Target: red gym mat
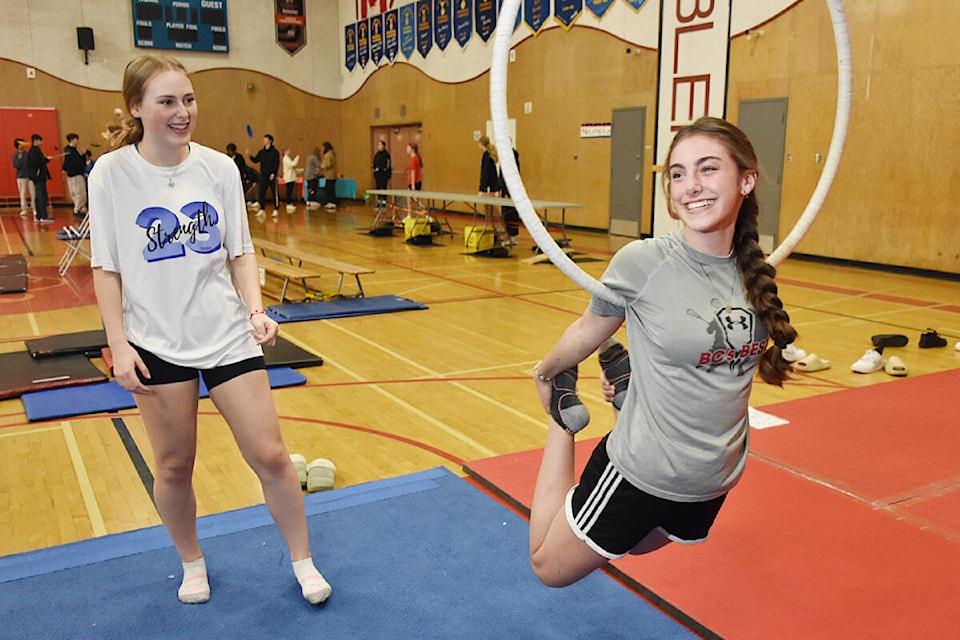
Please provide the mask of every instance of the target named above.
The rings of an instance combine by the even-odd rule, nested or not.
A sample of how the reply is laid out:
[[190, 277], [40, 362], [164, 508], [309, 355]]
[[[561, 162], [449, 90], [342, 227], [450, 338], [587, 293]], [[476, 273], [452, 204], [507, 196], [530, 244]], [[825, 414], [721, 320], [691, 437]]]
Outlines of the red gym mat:
[[[946, 486], [960, 469], [954, 399], [944, 390], [960, 388], [960, 370], [902, 380], [764, 407], [763, 411], [791, 420], [789, 425], [751, 433], [753, 450], [742, 483], [732, 492], [706, 544], [686, 546], [672, 545], [648, 556], [624, 558], [612, 565], [613, 572], [705, 633], [732, 639], [842, 638], [901, 639], [907, 637], [948, 637], [956, 632], [956, 595], [960, 590], [960, 532], [960, 489]], [[541, 452], [536, 450], [468, 463], [467, 471], [513, 501], [529, 507]], [[578, 443], [577, 461], [583, 465], [596, 440]], [[911, 499], [889, 503], [911, 493]]]

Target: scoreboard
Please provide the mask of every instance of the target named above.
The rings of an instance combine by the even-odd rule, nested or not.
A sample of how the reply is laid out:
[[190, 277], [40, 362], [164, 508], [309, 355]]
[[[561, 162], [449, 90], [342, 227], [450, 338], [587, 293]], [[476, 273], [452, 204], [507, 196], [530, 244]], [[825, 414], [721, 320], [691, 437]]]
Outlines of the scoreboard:
[[133, 22], [135, 47], [142, 48], [195, 51], [225, 53], [229, 52], [227, 13], [227, 0], [133, 0]]

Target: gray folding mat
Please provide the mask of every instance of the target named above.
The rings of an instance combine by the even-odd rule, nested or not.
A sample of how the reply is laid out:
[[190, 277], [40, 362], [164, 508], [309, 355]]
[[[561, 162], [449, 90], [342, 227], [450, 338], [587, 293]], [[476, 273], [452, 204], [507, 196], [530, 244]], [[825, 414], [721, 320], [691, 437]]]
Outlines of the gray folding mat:
[[107, 381], [107, 376], [91, 363], [89, 359], [82, 354], [70, 354], [53, 358], [35, 358], [27, 351], [0, 354], [0, 399], [15, 398], [29, 392]]

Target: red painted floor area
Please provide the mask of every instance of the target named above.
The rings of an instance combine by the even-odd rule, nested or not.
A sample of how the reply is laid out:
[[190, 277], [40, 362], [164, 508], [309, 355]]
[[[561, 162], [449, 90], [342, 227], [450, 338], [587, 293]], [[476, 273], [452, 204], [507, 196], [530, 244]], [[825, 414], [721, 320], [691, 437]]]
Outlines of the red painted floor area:
[[[957, 426], [954, 393], [960, 386], [960, 371], [950, 371], [763, 407], [763, 411], [791, 420], [789, 425], [752, 433], [752, 453], [744, 478], [730, 496], [706, 544], [688, 546], [674, 545], [645, 557], [629, 557], [614, 564], [615, 571], [715, 635], [730, 639], [887, 639], [955, 637], [957, 600], [960, 589], [960, 430]], [[529, 506], [540, 455], [539, 450], [468, 463], [467, 471], [519, 503]], [[578, 443], [578, 462], [584, 463], [596, 441]]]

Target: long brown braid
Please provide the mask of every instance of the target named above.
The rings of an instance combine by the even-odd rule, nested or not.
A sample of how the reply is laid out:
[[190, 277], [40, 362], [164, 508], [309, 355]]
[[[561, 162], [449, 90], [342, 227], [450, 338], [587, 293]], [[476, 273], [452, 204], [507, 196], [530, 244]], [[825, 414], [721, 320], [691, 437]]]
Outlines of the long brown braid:
[[[778, 288], [775, 281], [776, 269], [766, 261], [759, 243], [758, 223], [759, 207], [756, 195], [752, 190], [742, 202], [735, 227], [733, 247], [748, 299], [772, 340], [771, 344], [761, 357], [759, 365], [759, 374], [765, 382], [779, 386], [788, 378], [792, 368], [782, 357], [782, 350], [795, 341], [797, 334], [778, 294]], [[698, 134], [711, 136], [725, 147], [742, 172], [759, 172], [759, 165], [752, 143], [743, 131], [725, 120], [709, 117], [704, 117], [679, 130], [674, 138], [667, 156], [668, 158], [679, 141]], [[664, 172], [664, 186], [669, 196], [669, 172]]]

